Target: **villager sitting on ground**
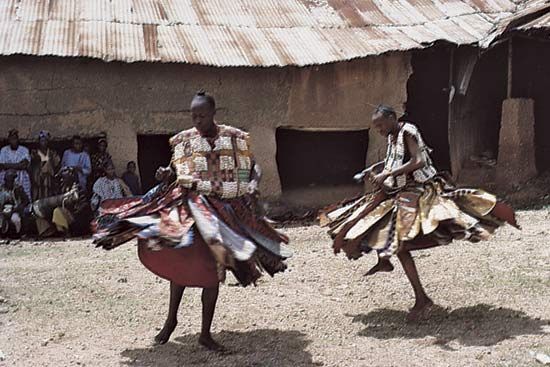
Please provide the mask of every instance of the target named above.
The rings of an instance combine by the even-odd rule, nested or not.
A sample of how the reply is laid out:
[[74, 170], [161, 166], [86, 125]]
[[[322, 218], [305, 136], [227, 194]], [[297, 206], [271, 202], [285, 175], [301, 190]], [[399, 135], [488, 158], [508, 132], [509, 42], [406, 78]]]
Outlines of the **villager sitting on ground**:
[[101, 208], [102, 215], [98, 220], [96, 243], [106, 249], [111, 249], [137, 237], [140, 261], [152, 272], [170, 281], [170, 300], [168, 316], [162, 330], [155, 338], [158, 343], [167, 343], [177, 324], [177, 313], [185, 287], [202, 287], [202, 325], [199, 343], [209, 349], [221, 349], [220, 345], [213, 340], [210, 330], [219, 291], [219, 282], [224, 281], [226, 269], [230, 269], [242, 286], [254, 284], [264, 270], [271, 276], [286, 269], [284, 260], [292, 254], [281, 244], [288, 242], [287, 238], [273, 229], [263, 217], [257, 216], [254, 208], [260, 174], [259, 167], [255, 164], [251, 153], [248, 134], [236, 128], [218, 124], [213, 120], [216, 111], [214, 97], [199, 92], [193, 99], [191, 105], [191, 117], [195, 127], [181, 132], [170, 139], [170, 143], [173, 149], [172, 164], [174, 171], [170, 167], [157, 169], [157, 178], [165, 184], [156, 188], [154, 192], [143, 197], [106, 201]]
[[90, 177], [89, 183], [92, 187], [99, 178], [105, 176], [105, 169], [108, 164], [113, 164], [111, 155], [107, 152], [108, 144], [106, 138], [102, 138], [98, 140], [97, 151], [91, 155], [92, 172]]
[[39, 132], [38, 141], [38, 148], [31, 151], [31, 170], [33, 183], [32, 186], [32, 199], [35, 200], [46, 198], [55, 195], [57, 191], [57, 184], [55, 178], [55, 176], [60, 167], [60, 158], [56, 151], [49, 148], [50, 133], [43, 130]]
[[64, 152], [61, 164], [62, 168], [70, 167], [75, 169], [78, 175], [78, 182], [82, 190], [87, 191], [87, 179], [91, 172], [91, 163], [89, 155], [83, 149], [83, 142], [80, 136], [76, 135], [72, 139], [72, 147]]
[[136, 172], [137, 167], [135, 161], [130, 161], [127, 165], [127, 170], [123, 173], [122, 178], [123, 180], [130, 189], [133, 195], [136, 196], [142, 195], [142, 190], [139, 178]]
[[129, 188], [120, 178], [116, 177], [115, 168], [112, 162], [107, 162], [105, 167], [101, 170], [105, 173], [105, 175], [97, 179], [93, 186], [91, 204], [92, 210], [96, 211], [104, 200], [118, 199], [133, 196]]
[[433, 304], [421, 285], [411, 251], [449, 244], [454, 239], [462, 239], [474, 242], [487, 239], [497, 228], [506, 222], [517, 227], [514, 212], [509, 206], [497, 200], [495, 196], [479, 189], [457, 189], [441, 175], [437, 173], [430, 156], [430, 150], [425, 144], [417, 127], [407, 122], [399, 122], [393, 108], [379, 105], [372, 116], [372, 128], [388, 139], [387, 154], [385, 160], [363, 171], [359, 176], [369, 178], [379, 189], [374, 192], [325, 210], [321, 217], [323, 224], [328, 224], [335, 254], [343, 250], [350, 259], [356, 259], [373, 250], [378, 253], [379, 261], [366, 275], [394, 270], [389, 258], [396, 254], [413, 288], [416, 300], [408, 316], [410, 322], [424, 315]]
[[32, 202], [32, 211], [36, 221], [36, 225], [39, 236], [46, 237], [58, 235], [64, 237], [89, 233], [89, 226], [91, 214], [85, 193], [80, 187], [76, 169], [69, 167], [63, 167], [59, 173], [60, 189], [59, 194]]
[[8, 137], [9, 144], [0, 150], [0, 185], [3, 184], [5, 175], [8, 170], [15, 170], [17, 174], [16, 184], [22, 186], [28, 198], [31, 198], [31, 182], [29, 174], [27, 170], [29, 166], [31, 159], [29, 151], [26, 147], [20, 145], [19, 134], [16, 129], [9, 130]]
[[15, 170], [9, 170], [5, 173], [4, 182], [0, 187], [0, 233], [2, 237], [10, 235], [14, 237], [20, 237], [22, 226], [22, 221], [25, 216], [29, 203], [29, 199], [24, 190], [16, 181], [17, 173]]

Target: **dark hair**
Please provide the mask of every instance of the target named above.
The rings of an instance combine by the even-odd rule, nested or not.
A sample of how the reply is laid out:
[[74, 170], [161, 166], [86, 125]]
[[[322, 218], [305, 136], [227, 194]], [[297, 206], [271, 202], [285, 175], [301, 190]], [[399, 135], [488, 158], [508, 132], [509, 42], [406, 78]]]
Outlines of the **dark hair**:
[[135, 161], [129, 161], [127, 164], [127, 168], [132, 164], [135, 166], [137, 166]]
[[74, 144], [74, 141], [78, 140], [82, 141], [82, 139], [80, 135], [73, 135], [72, 139], [71, 140]]
[[397, 118], [397, 114], [394, 108], [391, 107], [387, 105], [379, 104], [376, 108], [373, 114], [380, 114], [382, 117], [387, 118]]
[[8, 134], [8, 138], [15, 137], [19, 138], [19, 133], [17, 129], [13, 129], [9, 130]]
[[204, 89], [201, 89], [195, 94], [194, 99], [199, 98], [203, 99], [208, 103], [211, 108], [215, 110], [216, 109], [216, 105], [214, 97], [207, 93]]

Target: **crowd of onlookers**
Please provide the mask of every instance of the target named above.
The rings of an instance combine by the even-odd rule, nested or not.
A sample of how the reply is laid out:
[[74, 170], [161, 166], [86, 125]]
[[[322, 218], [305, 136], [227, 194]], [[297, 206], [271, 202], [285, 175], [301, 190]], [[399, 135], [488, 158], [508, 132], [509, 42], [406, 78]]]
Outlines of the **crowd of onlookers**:
[[30, 150], [21, 144], [17, 130], [10, 130], [8, 136], [8, 144], [0, 149], [0, 237], [10, 237], [15, 238], [25, 235], [33, 235], [42, 237], [55, 236], [80, 235], [90, 232], [90, 223], [103, 200], [142, 195], [140, 181], [136, 173], [136, 165], [133, 161], [128, 163], [126, 172], [120, 178], [116, 176], [111, 156], [108, 151], [108, 144], [106, 138], [100, 138], [95, 147], [85, 146], [81, 136], [73, 136], [70, 147], [61, 154], [50, 146], [51, 135], [46, 131], [42, 131], [38, 134], [36, 148]]

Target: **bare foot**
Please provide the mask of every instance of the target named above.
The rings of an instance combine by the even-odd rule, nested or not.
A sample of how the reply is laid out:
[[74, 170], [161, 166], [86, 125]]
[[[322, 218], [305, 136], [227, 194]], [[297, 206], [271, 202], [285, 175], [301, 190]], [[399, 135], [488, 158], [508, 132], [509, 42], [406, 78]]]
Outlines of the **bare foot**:
[[406, 321], [410, 323], [416, 322], [422, 318], [427, 318], [431, 309], [434, 304], [431, 299], [427, 298], [425, 301], [417, 302], [409, 312]]
[[167, 321], [161, 331], [156, 335], [154, 339], [156, 343], [161, 345], [166, 343], [175, 329], [177, 325], [177, 321], [173, 322], [174, 323], [170, 322]]
[[201, 335], [199, 338], [199, 344], [203, 346], [209, 350], [214, 351], [222, 352], [226, 351], [226, 348], [214, 341], [210, 334], [206, 336]]
[[394, 270], [394, 267], [390, 261], [386, 259], [379, 259], [378, 263], [374, 266], [366, 273], [365, 272], [364, 276], [369, 276], [373, 275], [378, 272], [390, 272]]

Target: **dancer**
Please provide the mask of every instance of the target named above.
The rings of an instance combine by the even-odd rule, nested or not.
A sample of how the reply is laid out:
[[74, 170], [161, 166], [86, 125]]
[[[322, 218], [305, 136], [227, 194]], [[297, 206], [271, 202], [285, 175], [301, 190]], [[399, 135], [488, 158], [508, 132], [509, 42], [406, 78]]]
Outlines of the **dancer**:
[[219, 124], [214, 120], [216, 109], [214, 97], [200, 91], [191, 102], [191, 117], [195, 127], [183, 131], [171, 138], [170, 143], [173, 149], [171, 167], [159, 167], [156, 176], [161, 184], [143, 197], [112, 200], [107, 200], [102, 203], [97, 224], [96, 244], [106, 249], [110, 249], [137, 237], [139, 258], [144, 265], [155, 274], [170, 281], [170, 296], [168, 316], [163, 328], [155, 338], [158, 343], [167, 343], [177, 324], [177, 312], [185, 287], [202, 287], [202, 324], [199, 343], [209, 349], [218, 350], [223, 348], [213, 340], [210, 331], [219, 291], [219, 283], [224, 281], [226, 268], [233, 273], [242, 286], [255, 283], [263, 270], [272, 276], [287, 269], [284, 260], [292, 255], [282, 244], [288, 242], [287, 237], [272, 228], [256, 208], [256, 201], [260, 170], [251, 153], [248, 134], [236, 128]]
[[394, 269], [390, 260], [393, 255], [397, 256], [413, 288], [416, 300], [406, 319], [413, 322], [426, 314], [434, 303], [427, 295], [420, 281], [411, 251], [449, 244], [454, 238], [476, 242], [487, 239], [497, 228], [506, 222], [518, 228], [513, 210], [493, 195], [479, 189], [457, 189], [434, 167], [430, 155], [430, 150], [424, 142], [421, 134], [417, 127], [411, 123], [398, 121], [396, 111], [389, 106], [379, 105], [372, 116], [372, 128], [388, 139], [386, 159], [366, 169], [355, 178], [371, 180], [378, 189], [374, 192], [326, 209], [320, 214], [322, 224], [329, 227], [329, 233], [333, 239], [333, 248], [336, 254], [343, 250], [350, 259], [356, 259], [373, 250], [377, 251], [379, 262], [364, 275], [368, 276], [381, 272], [388, 272]]

